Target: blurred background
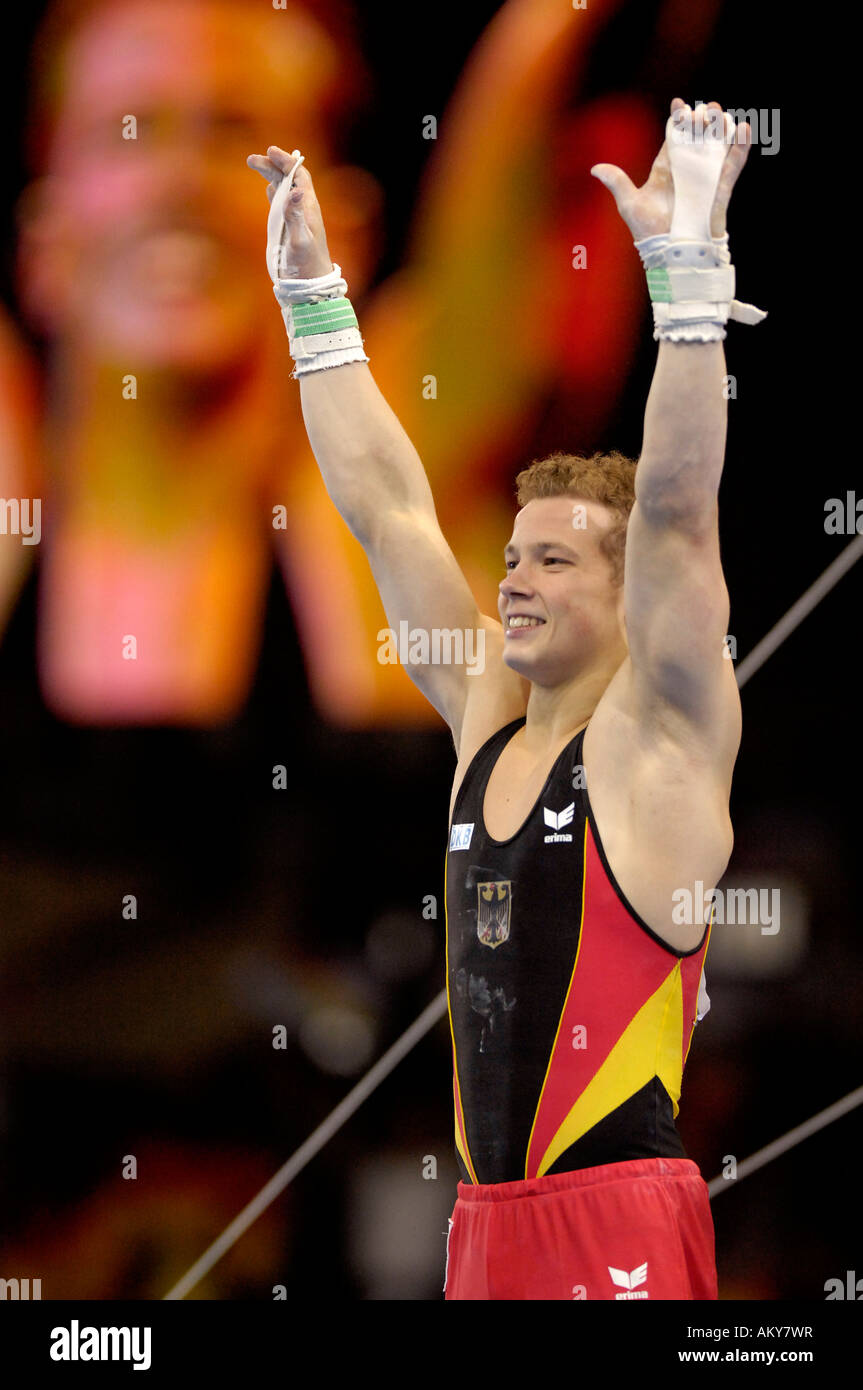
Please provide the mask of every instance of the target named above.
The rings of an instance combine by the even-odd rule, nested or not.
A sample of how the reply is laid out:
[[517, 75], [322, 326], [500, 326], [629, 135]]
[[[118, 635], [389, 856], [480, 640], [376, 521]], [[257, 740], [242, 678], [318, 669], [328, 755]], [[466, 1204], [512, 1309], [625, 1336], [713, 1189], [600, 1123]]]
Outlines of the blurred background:
[[[444, 984], [443, 867], [454, 756], [448, 731], [398, 667], [377, 663], [377, 631], [387, 624], [363, 555], [328, 500], [306, 440], [286, 339], [265, 266], [267, 199], [244, 157], [273, 143], [305, 152], [378, 382], [427, 464], [442, 525], [485, 610], [493, 612], [519, 468], [553, 449], [617, 448], [637, 457], [656, 352], [640, 262], [608, 194], [587, 172], [600, 159], [646, 178], [674, 95], [763, 112], [762, 134], [733, 197], [729, 223], [739, 296], [770, 311], [758, 330], [732, 325], [726, 345], [733, 394], [720, 506], [723, 559], [740, 659], [852, 538], [825, 533], [825, 505], [860, 480], [843, 409], [852, 396], [802, 259], [811, 242], [812, 157], [837, 158], [816, 138], [812, 82], [801, 103], [777, 16], [757, 6], [742, 28], [724, 0], [593, 0], [581, 11], [560, 0], [512, 0], [416, 12], [410, 43], [382, 7], [318, 0], [276, 8], [262, 0], [57, 0], [7, 20], [0, 372], [0, 496], [41, 499], [40, 534], [0, 533], [0, 1276], [42, 1278], [42, 1298], [159, 1299]], [[692, 1041], [677, 1127], [707, 1180], [860, 1084], [863, 953], [853, 874], [860, 833], [855, 673], [861, 574], [853, 570], [743, 691], [744, 731], [731, 804], [737, 842], [724, 884], [781, 889], [782, 929], [716, 928], [706, 964], [712, 1009]], [[293, 1298], [433, 1300], [442, 1297], [446, 1222], [455, 1199], [450, 1038], [443, 1020], [190, 1296], [199, 1299]], [[853, 1163], [862, 1128], [855, 1113], [713, 1201], [722, 1298], [822, 1300], [826, 1281], [860, 1265], [860, 1229]], [[572, 269], [574, 246], [587, 247], [587, 269]]]

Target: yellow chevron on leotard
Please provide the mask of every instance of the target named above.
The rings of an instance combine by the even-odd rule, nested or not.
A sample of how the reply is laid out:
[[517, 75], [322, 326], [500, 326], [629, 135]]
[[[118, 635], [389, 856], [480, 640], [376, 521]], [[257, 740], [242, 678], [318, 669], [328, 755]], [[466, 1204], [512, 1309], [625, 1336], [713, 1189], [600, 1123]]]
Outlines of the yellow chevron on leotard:
[[641, 1089], [655, 1076], [659, 1078], [672, 1100], [674, 1117], [678, 1114], [683, 1069], [682, 1056], [683, 1017], [681, 964], [678, 960], [668, 975], [635, 1015], [567, 1115], [548, 1147], [537, 1170], [537, 1176], [542, 1177], [563, 1153], [583, 1135]]

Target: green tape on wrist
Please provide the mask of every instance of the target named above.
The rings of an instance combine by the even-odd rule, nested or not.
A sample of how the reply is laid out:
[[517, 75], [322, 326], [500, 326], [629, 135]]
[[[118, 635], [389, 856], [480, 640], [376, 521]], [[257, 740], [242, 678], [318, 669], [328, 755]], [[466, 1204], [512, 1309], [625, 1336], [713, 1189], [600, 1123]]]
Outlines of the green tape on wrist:
[[651, 301], [670, 303], [673, 299], [670, 277], [667, 268], [663, 267], [646, 269], [646, 277]]
[[349, 298], [341, 297], [312, 304], [296, 304], [292, 306], [292, 319], [294, 336], [302, 337], [331, 332], [353, 327], [358, 328], [358, 321]]

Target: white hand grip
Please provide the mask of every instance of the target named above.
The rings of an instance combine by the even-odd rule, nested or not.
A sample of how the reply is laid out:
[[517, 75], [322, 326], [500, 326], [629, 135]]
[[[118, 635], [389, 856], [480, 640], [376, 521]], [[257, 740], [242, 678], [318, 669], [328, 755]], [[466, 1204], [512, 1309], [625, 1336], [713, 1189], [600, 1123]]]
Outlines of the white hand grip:
[[[718, 130], [720, 112], [708, 111], [702, 103], [692, 111], [687, 107], [680, 109], [669, 118], [666, 127], [669, 160], [674, 188], [674, 201], [670, 232], [672, 240], [709, 241], [711, 212], [728, 146], [734, 140], [734, 121], [723, 112], [722, 130]], [[699, 118], [704, 110], [710, 118], [705, 128], [701, 126]]]
[[295, 172], [304, 159], [298, 149], [290, 153], [295, 162], [288, 174], [283, 175], [277, 187], [270, 206], [267, 228], [267, 269], [274, 284], [284, 277], [285, 267], [282, 261], [284, 243], [287, 231], [284, 214], [287, 199], [292, 188]]

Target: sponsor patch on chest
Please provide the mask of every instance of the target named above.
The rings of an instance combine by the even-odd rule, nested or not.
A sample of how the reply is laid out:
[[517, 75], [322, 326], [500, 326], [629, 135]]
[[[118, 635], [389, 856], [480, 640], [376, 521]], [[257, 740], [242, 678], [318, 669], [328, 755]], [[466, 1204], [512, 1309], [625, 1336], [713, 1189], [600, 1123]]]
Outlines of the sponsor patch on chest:
[[474, 823], [467, 823], [465, 824], [453, 824], [451, 828], [451, 834], [449, 847], [450, 851], [469, 849], [474, 828]]
[[557, 812], [543, 806], [544, 823], [557, 833], [545, 834], [544, 843], [572, 842], [573, 836], [569, 833], [561, 833], [567, 825], [571, 824], [574, 818], [575, 806], [574, 800], [561, 811]]

